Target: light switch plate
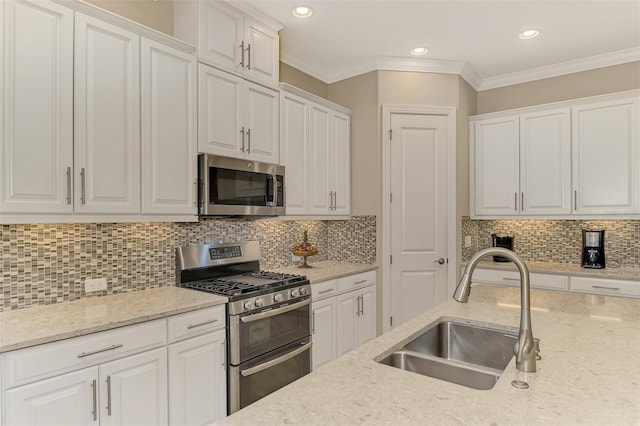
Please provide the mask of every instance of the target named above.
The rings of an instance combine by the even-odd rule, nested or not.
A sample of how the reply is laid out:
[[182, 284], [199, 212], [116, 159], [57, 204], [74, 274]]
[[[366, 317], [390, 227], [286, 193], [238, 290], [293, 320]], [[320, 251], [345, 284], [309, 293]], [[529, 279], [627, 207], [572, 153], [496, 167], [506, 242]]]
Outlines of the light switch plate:
[[464, 248], [466, 248], [471, 247], [472, 241], [471, 236], [465, 236], [464, 239]]
[[102, 291], [107, 289], [107, 282], [106, 278], [99, 278], [95, 279], [89, 279], [85, 280], [85, 293], [93, 292], [98, 291]]

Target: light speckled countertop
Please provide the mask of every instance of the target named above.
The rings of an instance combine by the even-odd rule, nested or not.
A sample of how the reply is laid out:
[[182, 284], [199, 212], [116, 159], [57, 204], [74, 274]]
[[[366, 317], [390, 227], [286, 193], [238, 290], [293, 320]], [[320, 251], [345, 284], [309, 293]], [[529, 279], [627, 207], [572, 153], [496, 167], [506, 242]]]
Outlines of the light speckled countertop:
[[69, 302], [10, 311], [0, 313], [0, 353], [8, 351], [106, 330], [174, 315], [194, 310], [227, 303], [227, 297], [170, 286], [109, 296], [85, 298]]
[[[610, 267], [602, 269], [594, 269], [582, 268], [580, 264], [560, 263], [534, 261], [527, 261], [526, 263], [530, 272], [539, 273], [545, 273], [563, 275], [581, 276], [585, 277], [619, 279], [640, 281], [640, 268], [628, 267], [622, 267], [616, 268]], [[515, 266], [512, 262], [503, 263], [490, 260], [482, 260], [478, 266], [480, 268], [502, 270], [517, 270]], [[465, 266], [467, 262], [463, 262], [462, 266]]]
[[[400, 346], [403, 342], [443, 316], [462, 318], [511, 326], [519, 325], [519, 289], [493, 286], [478, 286], [473, 288], [468, 303], [464, 304], [449, 300], [330, 363], [326, 364], [310, 374], [219, 422], [228, 425], [282, 424], [303, 425], [561, 425], [639, 425], [640, 418], [640, 301], [625, 299], [532, 290], [532, 328], [534, 336], [540, 338], [542, 360], [537, 362], [537, 373], [524, 373], [515, 369], [515, 359], [510, 362], [494, 389], [486, 391], [476, 390], [380, 364], [375, 361]], [[529, 390], [519, 390], [509, 385], [513, 379], [525, 380], [531, 385]]]
[[277, 272], [300, 275], [306, 275], [312, 284], [346, 276], [378, 269], [375, 264], [368, 264], [333, 261], [320, 261], [322, 262], [312, 263], [312, 268], [305, 269], [294, 266], [270, 269]]

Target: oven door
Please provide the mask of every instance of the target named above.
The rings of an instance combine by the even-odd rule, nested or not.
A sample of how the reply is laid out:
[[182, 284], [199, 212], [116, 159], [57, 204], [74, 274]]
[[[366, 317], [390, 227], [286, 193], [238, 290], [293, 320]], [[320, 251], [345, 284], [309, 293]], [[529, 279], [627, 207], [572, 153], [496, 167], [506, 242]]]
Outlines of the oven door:
[[265, 355], [256, 358], [238, 366], [229, 366], [229, 414], [239, 410], [307, 374], [311, 371], [311, 347], [310, 336]]
[[299, 340], [310, 336], [310, 297], [296, 299], [261, 312], [229, 316], [229, 331], [230, 335], [229, 354], [229, 363], [235, 366], [258, 356], [262, 355]]

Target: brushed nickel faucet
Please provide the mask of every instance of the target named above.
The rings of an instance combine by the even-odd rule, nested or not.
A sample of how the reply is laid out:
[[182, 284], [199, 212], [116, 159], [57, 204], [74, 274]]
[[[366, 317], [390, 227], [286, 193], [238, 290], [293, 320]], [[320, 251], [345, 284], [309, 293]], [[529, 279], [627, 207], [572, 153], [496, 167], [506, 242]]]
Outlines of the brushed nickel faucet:
[[514, 348], [514, 352], [516, 359], [516, 368], [521, 371], [526, 372], [536, 372], [536, 346], [532, 333], [530, 309], [530, 278], [528, 268], [523, 260], [512, 251], [507, 249], [494, 247], [482, 250], [476, 253], [469, 261], [458, 284], [453, 296], [454, 300], [463, 303], [467, 303], [469, 298], [472, 274], [481, 259], [488, 256], [497, 255], [505, 257], [513, 261], [520, 273], [521, 295], [521, 316], [518, 340]]

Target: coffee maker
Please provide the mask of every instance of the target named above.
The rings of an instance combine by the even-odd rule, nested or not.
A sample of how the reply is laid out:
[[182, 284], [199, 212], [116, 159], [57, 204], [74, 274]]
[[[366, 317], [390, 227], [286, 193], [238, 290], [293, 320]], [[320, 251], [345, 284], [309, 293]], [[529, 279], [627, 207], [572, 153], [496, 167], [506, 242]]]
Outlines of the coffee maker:
[[605, 268], [604, 235], [604, 230], [583, 230], [583, 242], [582, 265], [583, 268], [589, 268], [600, 269]]
[[[492, 247], [498, 247], [505, 248], [509, 250], [513, 250], [513, 236], [505, 235], [491, 234], [492, 240]], [[508, 258], [501, 256], [493, 256], [493, 262], [511, 262]]]

